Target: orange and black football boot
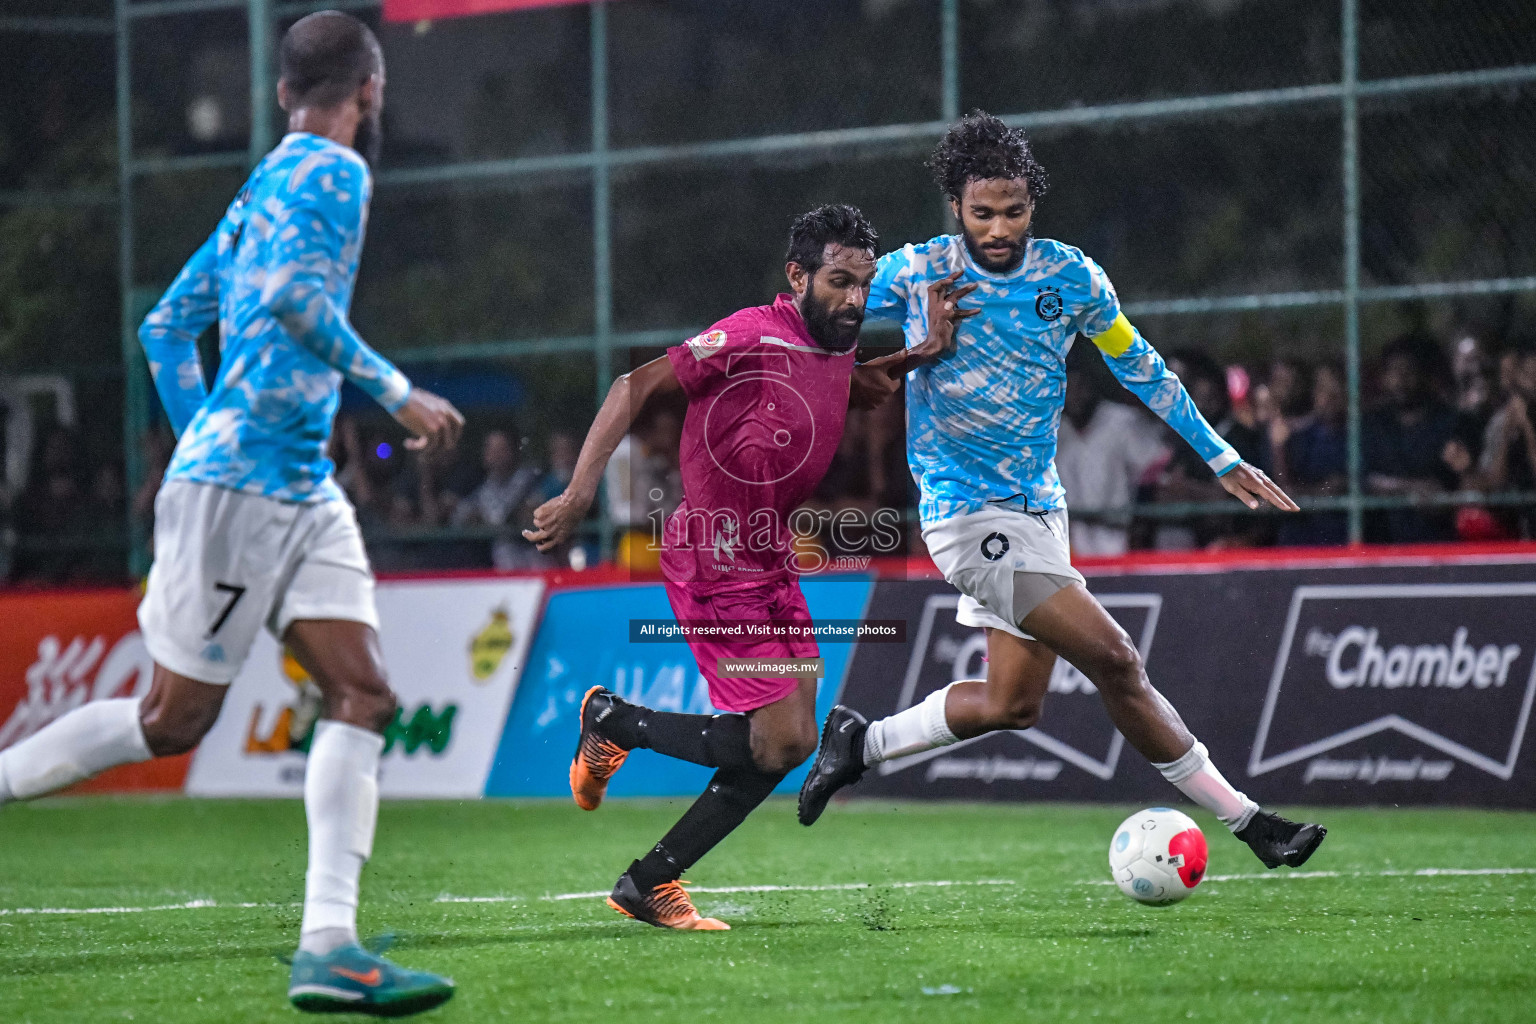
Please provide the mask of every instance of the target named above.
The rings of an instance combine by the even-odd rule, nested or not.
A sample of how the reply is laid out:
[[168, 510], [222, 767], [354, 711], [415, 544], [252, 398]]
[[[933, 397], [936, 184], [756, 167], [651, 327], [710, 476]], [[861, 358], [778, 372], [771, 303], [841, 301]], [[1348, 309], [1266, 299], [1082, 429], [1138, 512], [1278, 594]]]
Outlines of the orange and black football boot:
[[601, 730], [602, 723], [619, 706], [627, 703], [603, 686], [593, 686], [584, 696], [579, 713], [580, 731], [577, 749], [569, 770], [569, 777], [573, 799], [582, 810], [595, 810], [603, 800], [608, 782], [626, 760], [629, 751], [604, 736]]
[[679, 930], [698, 930], [715, 931], [730, 930], [730, 926], [721, 920], [701, 916], [683, 887], [686, 883], [680, 881], [666, 881], [646, 891], [640, 890], [627, 871], [619, 879], [606, 901], [609, 906], [628, 917], [658, 927]]

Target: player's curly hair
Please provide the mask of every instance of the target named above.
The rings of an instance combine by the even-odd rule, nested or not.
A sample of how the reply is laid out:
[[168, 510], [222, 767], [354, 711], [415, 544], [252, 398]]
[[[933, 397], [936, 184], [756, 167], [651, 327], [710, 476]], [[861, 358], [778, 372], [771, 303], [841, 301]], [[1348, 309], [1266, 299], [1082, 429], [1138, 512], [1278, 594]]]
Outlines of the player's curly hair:
[[825, 247], [830, 244], [837, 244], [852, 249], [874, 249], [878, 240], [878, 235], [858, 208], [845, 204], [826, 204], [798, 216], [792, 223], [789, 239], [786, 261], [798, 264], [809, 274], [813, 275], [823, 266]]
[[1045, 168], [1036, 160], [1026, 133], [1021, 129], [1010, 129], [998, 118], [977, 109], [949, 128], [926, 164], [945, 197], [959, 201], [968, 182], [978, 180], [1022, 178], [1026, 181], [1031, 198], [1037, 201], [1048, 192], [1049, 183]]

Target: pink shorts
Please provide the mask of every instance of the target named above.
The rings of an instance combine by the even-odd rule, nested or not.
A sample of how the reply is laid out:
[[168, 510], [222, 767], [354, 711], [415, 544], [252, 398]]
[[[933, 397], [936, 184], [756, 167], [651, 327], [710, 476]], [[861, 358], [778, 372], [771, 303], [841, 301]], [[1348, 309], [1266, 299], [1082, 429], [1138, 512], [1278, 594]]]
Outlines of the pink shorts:
[[[701, 673], [708, 682], [711, 704], [725, 712], [747, 712], [774, 703], [795, 691], [799, 684], [797, 676], [722, 678], [717, 672], [719, 658], [815, 658], [821, 656], [815, 639], [776, 638], [741, 640], [733, 638], [726, 640], [691, 637], [687, 638]], [[787, 580], [713, 593], [700, 593], [697, 584], [666, 582], [666, 593], [678, 620], [738, 622], [787, 622], [811, 626], [812, 619], [797, 580]]]

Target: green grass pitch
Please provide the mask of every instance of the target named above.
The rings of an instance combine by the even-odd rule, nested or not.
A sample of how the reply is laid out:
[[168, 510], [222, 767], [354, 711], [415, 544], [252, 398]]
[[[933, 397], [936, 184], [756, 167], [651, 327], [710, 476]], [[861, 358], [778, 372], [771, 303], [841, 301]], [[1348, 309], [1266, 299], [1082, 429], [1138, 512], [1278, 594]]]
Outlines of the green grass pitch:
[[[690, 874], [699, 887], [782, 885], [804, 889], [695, 894], [701, 909], [731, 922], [730, 933], [666, 933], [618, 917], [597, 898], [549, 898], [606, 888], [678, 815], [682, 802], [613, 802], [591, 815], [558, 803], [397, 803], [384, 805], [374, 857], [364, 877], [362, 931], [395, 933], [395, 959], [456, 977], [461, 991], [423, 1021], [903, 1022], [1107, 1020], [1477, 1022], [1536, 1020], [1536, 815], [1469, 811], [1333, 810], [1317, 812], [1331, 836], [1306, 869], [1326, 876], [1293, 878], [1263, 868], [1210, 817], [1196, 814], [1212, 843], [1211, 879], [1181, 906], [1144, 909], [1104, 884], [1109, 835], [1130, 807], [851, 804], [833, 808], [813, 830], [796, 825], [791, 802], [772, 801]], [[0, 809], [0, 1019], [9, 1022], [251, 1022], [300, 1020], [284, 999], [286, 968], [278, 961], [295, 943], [305, 856], [300, 803], [74, 799]], [[1421, 869], [1507, 869], [1501, 874], [1414, 874]], [[117, 908], [113, 913], [37, 913], [62, 908]]]

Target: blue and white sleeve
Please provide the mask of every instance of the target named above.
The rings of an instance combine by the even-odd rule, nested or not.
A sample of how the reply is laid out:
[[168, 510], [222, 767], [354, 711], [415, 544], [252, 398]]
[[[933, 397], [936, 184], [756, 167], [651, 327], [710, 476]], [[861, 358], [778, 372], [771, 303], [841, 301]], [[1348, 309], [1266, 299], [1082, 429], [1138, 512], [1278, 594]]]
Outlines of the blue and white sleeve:
[[344, 252], [350, 238], [361, 238], [368, 185], [364, 169], [340, 159], [322, 175], [312, 175], [324, 184], [285, 203], [272, 226], [267, 274], [260, 300], [295, 342], [339, 372], [391, 413], [398, 411], [407, 401], [411, 386], [404, 374], [365, 342], [351, 324], [345, 310], [326, 289], [328, 275], [337, 264], [348, 258]]
[[1198, 410], [1176, 374], [1171, 371], [1157, 351], [1145, 340], [1120, 310], [1117, 297], [1106, 275], [1091, 259], [1083, 258], [1089, 272], [1089, 297], [1079, 317], [1078, 328], [1099, 350], [1116, 378], [1186, 441], [1218, 476], [1226, 475], [1242, 461], [1234, 448], [1219, 435]]
[[218, 317], [217, 236], [216, 232], [196, 251], [140, 326], [138, 333], [154, 383], [175, 434], [179, 438], [208, 396], [196, 340]]
[[866, 316], [875, 319], [904, 320], [907, 314], [912, 270], [913, 245], [909, 245], [882, 256], [878, 261], [866, 305]]

